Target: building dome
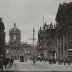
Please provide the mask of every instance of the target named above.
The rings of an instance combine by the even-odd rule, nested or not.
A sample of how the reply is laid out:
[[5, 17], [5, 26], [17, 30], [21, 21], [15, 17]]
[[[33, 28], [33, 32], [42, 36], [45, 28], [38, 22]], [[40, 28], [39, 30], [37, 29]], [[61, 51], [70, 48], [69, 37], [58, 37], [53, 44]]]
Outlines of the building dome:
[[14, 23], [14, 27], [9, 31], [9, 34], [14, 33], [20, 33], [20, 30], [16, 27], [16, 23]]
[[20, 30], [16, 27], [16, 23], [14, 23], [14, 27], [9, 31], [9, 43], [12, 44], [16, 44], [14, 43], [19, 44], [21, 39], [21, 34]]

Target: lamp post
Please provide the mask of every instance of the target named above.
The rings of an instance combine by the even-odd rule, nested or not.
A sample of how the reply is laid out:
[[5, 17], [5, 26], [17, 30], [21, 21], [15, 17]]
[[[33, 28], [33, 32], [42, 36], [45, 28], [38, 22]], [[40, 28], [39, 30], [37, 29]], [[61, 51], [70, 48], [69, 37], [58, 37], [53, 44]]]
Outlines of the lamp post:
[[35, 50], [34, 43], [35, 39], [34, 34], [35, 36], [35, 31], [33, 27], [33, 39], [32, 37], [33, 43], [33, 64], [35, 64], [36, 63], [35, 58]]
[[32, 38], [29, 40], [33, 40], [33, 64], [35, 64], [36, 63], [35, 58], [35, 52], [34, 41], [36, 40], [34, 36], [35, 35], [35, 31], [33, 27], [33, 38]]

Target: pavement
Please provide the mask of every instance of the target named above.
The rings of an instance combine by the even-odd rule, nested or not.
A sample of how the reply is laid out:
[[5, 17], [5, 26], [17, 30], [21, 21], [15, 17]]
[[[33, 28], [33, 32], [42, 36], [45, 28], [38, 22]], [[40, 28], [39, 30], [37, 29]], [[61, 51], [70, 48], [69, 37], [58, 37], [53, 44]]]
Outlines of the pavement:
[[57, 64], [49, 64], [49, 62], [45, 62], [43, 61], [41, 62], [37, 61], [35, 65], [34, 65], [32, 61], [28, 60], [27, 62], [19, 62], [19, 60], [15, 60], [14, 63], [15, 64], [11, 67], [6, 69], [8, 70], [6, 71], [68, 71], [66, 72], [71, 71], [72, 71], [72, 64], [70, 65], [66, 65], [68, 64], [64, 65], [65, 64], [60, 65], [56, 63]]

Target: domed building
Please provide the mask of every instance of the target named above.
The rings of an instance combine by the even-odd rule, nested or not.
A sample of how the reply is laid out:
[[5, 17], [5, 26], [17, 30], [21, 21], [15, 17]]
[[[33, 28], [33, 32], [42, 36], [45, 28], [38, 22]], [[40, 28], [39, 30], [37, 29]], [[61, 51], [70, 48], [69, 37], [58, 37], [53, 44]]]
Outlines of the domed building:
[[16, 27], [16, 23], [14, 23], [14, 25], [12, 29], [10, 29], [9, 34], [9, 41], [6, 46], [6, 57], [10, 58], [13, 57], [15, 59], [19, 59], [19, 58], [21, 54], [25, 57], [30, 57], [32, 54], [32, 46], [28, 44], [23, 42], [22, 44], [21, 39], [21, 31]]
[[20, 30], [16, 27], [16, 23], [15, 23], [13, 28], [9, 31], [9, 43], [10, 45], [14, 44], [12, 45], [16, 44], [20, 44], [21, 37], [21, 33]]
[[6, 57], [10, 57], [8, 58], [13, 57], [15, 59], [19, 59], [19, 54], [21, 50], [22, 52], [23, 46], [22, 48], [21, 35], [21, 31], [16, 27], [16, 23], [14, 23], [14, 25], [12, 29], [10, 29], [9, 34], [9, 41], [7, 45], [6, 44], [7, 54], [8, 56]]

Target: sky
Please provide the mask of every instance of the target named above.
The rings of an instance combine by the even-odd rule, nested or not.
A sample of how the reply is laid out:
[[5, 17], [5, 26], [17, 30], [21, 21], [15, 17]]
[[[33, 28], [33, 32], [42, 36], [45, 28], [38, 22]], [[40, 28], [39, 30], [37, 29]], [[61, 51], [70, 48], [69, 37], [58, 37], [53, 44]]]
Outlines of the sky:
[[[35, 39], [36, 37], [35, 43], [35, 45], [38, 39], [38, 32], [40, 28], [40, 25], [42, 28], [43, 24], [43, 15], [44, 17], [44, 22], [47, 22], [45, 23], [50, 24], [52, 20], [53, 25], [55, 21], [55, 17], [58, 9], [59, 4], [63, 3], [64, 2], [66, 1], [64, 0], [0, 0], [0, 17], [4, 19], [3, 20], [5, 26], [6, 38], [5, 37], [7, 43], [9, 40], [9, 31], [12, 27], [13, 28], [14, 23], [16, 23], [18, 29], [19, 28], [21, 31], [21, 42], [25, 41], [24, 42], [28, 41], [27, 42], [28, 44], [32, 44], [32, 40], [28, 40], [32, 38], [33, 28], [35, 29]], [[69, 2], [72, 0], [67, 0], [67, 2]]]

